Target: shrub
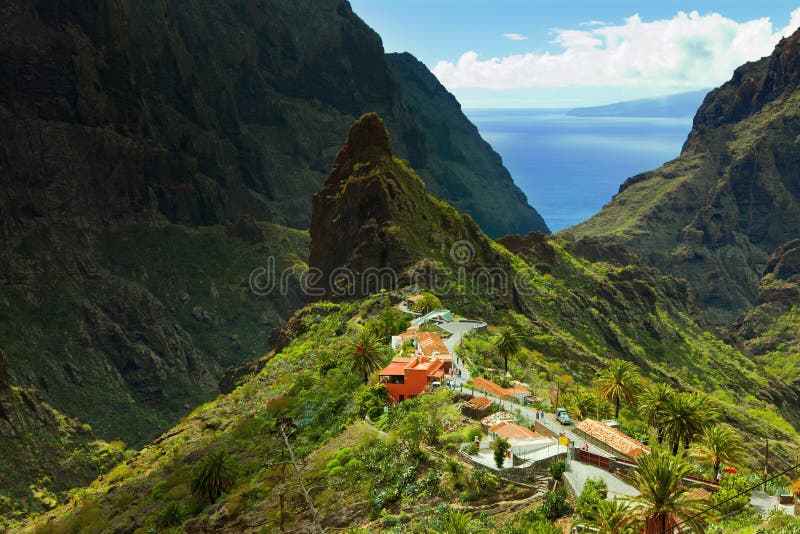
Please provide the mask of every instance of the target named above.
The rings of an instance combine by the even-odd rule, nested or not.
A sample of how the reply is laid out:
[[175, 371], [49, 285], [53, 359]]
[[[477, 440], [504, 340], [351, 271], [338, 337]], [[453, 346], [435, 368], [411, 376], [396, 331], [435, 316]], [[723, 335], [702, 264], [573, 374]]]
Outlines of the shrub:
[[161, 529], [180, 526], [186, 520], [186, 512], [180, 504], [174, 501], [168, 503], [162, 507], [160, 511], [156, 513], [154, 520], [155, 526]]
[[494, 451], [494, 457], [495, 463], [498, 469], [502, 469], [506, 458], [506, 453], [510, 448], [510, 444], [507, 439], [503, 438], [498, 438], [492, 442], [492, 447]]
[[545, 500], [540, 507], [541, 514], [551, 521], [570, 514], [572, 512], [572, 508], [568, 502], [568, 494], [566, 489], [562, 486], [557, 488], [548, 494]]
[[220, 495], [232, 487], [235, 482], [238, 472], [234, 458], [225, 451], [219, 450], [210, 453], [194, 468], [191, 483], [191, 490], [193, 494], [208, 498], [213, 505]]
[[583, 489], [576, 503], [576, 510], [583, 519], [588, 519], [600, 501], [604, 500], [607, 496], [607, 486], [604, 480], [599, 478], [595, 479], [589, 478], [586, 481]]
[[550, 475], [557, 481], [561, 481], [563, 473], [566, 471], [566, 460], [562, 459], [554, 462], [550, 465], [549, 470]]
[[735, 495], [746, 490], [750, 486], [746, 476], [735, 474], [725, 474], [720, 481], [720, 489], [710, 497], [713, 504], [723, 503], [718, 508], [721, 513], [726, 514], [741, 510], [749, 504], [752, 492], [748, 492], [741, 496], [727, 502], [723, 502], [731, 498]]
[[472, 455], [477, 455], [479, 451], [478, 443], [472, 442], [467, 445], [466, 450], [467, 454]]

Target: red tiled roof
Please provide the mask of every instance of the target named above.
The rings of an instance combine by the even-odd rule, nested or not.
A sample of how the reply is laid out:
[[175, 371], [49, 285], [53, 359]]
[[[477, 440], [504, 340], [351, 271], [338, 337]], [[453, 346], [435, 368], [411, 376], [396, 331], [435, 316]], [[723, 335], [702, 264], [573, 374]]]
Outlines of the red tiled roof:
[[404, 375], [406, 369], [411, 361], [411, 358], [394, 358], [389, 365], [382, 370], [379, 374], [382, 375]]
[[631, 458], [637, 458], [650, 452], [650, 447], [646, 446], [635, 439], [601, 422], [590, 419], [585, 419], [576, 425], [576, 429], [584, 432], [595, 439], [603, 443], [612, 449], [618, 451]]
[[504, 421], [489, 428], [491, 432], [505, 439], [516, 441], [522, 441], [540, 439], [544, 437], [531, 430], [515, 423]]
[[379, 375], [405, 375], [406, 371], [425, 371], [429, 376], [444, 377], [444, 371], [442, 368], [443, 362], [437, 358], [429, 359], [423, 357], [403, 358], [393, 358], [391, 363], [380, 372]]
[[515, 386], [511, 388], [503, 388], [497, 384], [481, 377], [476, 377], [472, 379], [474, 387], [476, 388], [484, 390], [500, 398], [508, 397], [512, 397], [518, 394], [529, 395], [530, 391], [520, 386]]
[[425, 356], [430, 357], [435, 356], [442, 358], [444, 355], [451, 359], [450, 352], [438, 333], [432, 332], [417, 332], [416, 335], [417, 343], [417, 347]]
[[494, 401], [491, 399], [484, 397], [474, 397], [466, 403], [467, 408], [478, 410], [483, 409], [491, 405]]

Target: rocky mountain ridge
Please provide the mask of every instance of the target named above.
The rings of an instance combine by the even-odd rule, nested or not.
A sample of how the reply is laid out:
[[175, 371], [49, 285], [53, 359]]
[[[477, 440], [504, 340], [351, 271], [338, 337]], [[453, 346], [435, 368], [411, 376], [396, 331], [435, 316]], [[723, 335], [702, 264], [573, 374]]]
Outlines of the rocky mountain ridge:
[[800, 32], [778, 43], [772, 55], [737, 69], [730, 81], [709, 93], [695, 116], [693, 128], [679, 157], [660, 168], [628, 179], [620, 188], [620, 192], [595, 217], [563, 232], [576, 237], [590, 235], [621, 240], [651, 265], [689, 280], [707, 319], [718, 324], [727, 324], [757, 303], [758, 285], [770, 254], [784, 243], [800, 235], [800, 145], [795, 141], [800, 133], [800, 85]]

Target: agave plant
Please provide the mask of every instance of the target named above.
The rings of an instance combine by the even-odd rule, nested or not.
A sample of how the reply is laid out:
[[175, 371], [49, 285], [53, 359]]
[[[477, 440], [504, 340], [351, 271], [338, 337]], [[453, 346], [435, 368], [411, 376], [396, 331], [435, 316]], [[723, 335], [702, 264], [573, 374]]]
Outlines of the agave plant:
[[191, 483], [191, 489], [192, 493], [209, 499], [212, 504], [216, 502], [220, 495], [232, 487], [236, 480], [238, 471], [235, 459], [224, 450], [218, 450], [210, 453], [194, 468]]

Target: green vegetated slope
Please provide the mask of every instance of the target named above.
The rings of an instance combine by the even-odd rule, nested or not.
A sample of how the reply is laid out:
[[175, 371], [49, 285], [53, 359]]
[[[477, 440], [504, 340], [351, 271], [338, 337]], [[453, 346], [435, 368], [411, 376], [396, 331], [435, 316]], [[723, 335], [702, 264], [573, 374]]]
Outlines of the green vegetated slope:
[[[746, 352], [752, 355], [764, 368], [767, 373], [792, 386], [791, 392], [796, 395], [797, 387], [800, 381], [800, 311], [798, 304], [800, 300], [800, 252], [798, 240], [794, 240], [781, 247], [772, 254], [759, 286], [759, 301], [758, 305], [738, 319], [733, 326], [733, 331]], [[792, 420], [797, 421], [798, 415], [796, 411], [789, 413]]]
[[[395, 150], [413, 163], [444, 197], [456, 199], [492, 234], [546, 228], [477, 131], [464, 126], [458, 151], [441, 152], [440, 130], [427, 130], [431, 115], [416, 117], [386, 60], [380, 37], [358, 18], [345, 0], [270, 0], [202, 4], [170, 1], [154, 2], [125, 1], [110, 3], [7, 2], [0, 11], [0, 152], [3, 194], [0, 198], [0, 345], [5, 352], [13, 385], [37, 390], [55, 409], [92, 426], [101, 438], [124, 440], [135, 448], [169, 427], [194, 406], [214, 396], [224, 368], [241, 364], [269, 350], [271, 332], [307, 301], [299, 288], [258, 297], [248, 290], [248, 275], [274, 255], [279, 270], [307, 261], [312, 192], [320, 188], [350, 123], [365, 111], [381, 111], [395, 137]], [[464, 119], [456, 102], [448, 99], [434, 114], [463, 125]], [[403, 76], [408, 85], [430, 73], [416, 71]], [[485, 162], [477, 172], [469, 171], [475, 157]], [[456, 175], [443, 169], [459, 164]]]
[[772, 55], [738, 68], [730, 81], [709, 93], [695, 116], [693, 128], [680, 156], [658, 169], [630, 178], [621, 186], [619, 194], [591, 219], [565, 231], [565, 235], [619, 238], [640, 255], [644, 261], [689, 281], [706, 316], [715, 323], [722, 324], [730, 322], [757, 302], [758, 284], [769, 255], [782, 244], [797, 237], [800, 226], [800, 186], [798, 180], [800, 152], [796, 139], [800, 131], [800, 32], [778, 43]]
[[[383, 415], [381, 390], [362, 383], [353, 366], [354, 335], [363, 328], [373, 328], [397, 297], [385, 290], [375, 295], [340, 303], [319, 302], [302, 309], [290, 322], [280, 349], [261, 360], [262, 369], [243, 379], [238, 389], [194, 410], [182, 422], [79, 495], [72, 504], [49, 513], [27, 528], [39, 532], [145, 532], [154, 525], [163, 525], [178, 502], [181, 512], [169, 522], [190, 531], [271, 532], [282, 517], [286, 529], [311, 526], [314, 518], [302, 493], [294, 466], [281, 463], [290, 458], [281, 429], [288, 430], [296, 465], [310, 491], [320, 524], [328, 528], [360, 524], [377, 531], [397, 522], [426, 525], [436, 517], [438, 504], [459, 501], [480, 510], [485, 504], [514, 497], [514, 489], [493, 479], [474, 480], [474, 472], [447, 462], [470, 429], [454, 412], [455, 400], [448, 392], [421, 396]], [[523, 349], [512, 368], [531, 383], [566, 373], [585, 384], [613, 357], [635, 361], [650, 379], [671, 382], [678, 389], [706, 392], [728, 421], [739, 427], [750, 444], [769, 436], [780, 462], [793, 455], [799, 435], [771, 402], [774, 387], [753, 361], [705, 331], [691, 318], [689, 292], [683, 283], [643, 266], [622, 248], [591, 239], [569, 242], [534, 234], [524, 238], [513, 236], [494, 244], [481, 234], [474, 234], [476, 251], [488, 246], [509, 270], [508, 300], [472, 284], [441, 294], [447, 307], [471, 317], [481, 315], [493, 325], [514, 324], [523, 332]], [[376, 118], [366, 118], [351, 131], [350, 148], [357, 146], [352, 137], [370, 123], [376, 142], [345, 154], [365, 156], [342, 188], [359, 188], [358, 169], [371, 169], [363, 183], [373, 189], [382, 169], [394, 171], [384, 185], [399, 191], [415, 191], [420, 178], [386, 153], [385, 133], [376, 132]], [[223, 450], [239, 469], [215, 503], [190, 494], [193, 472], [211, 452]], [[463, 263], [448, 260], [435, 245], [422, 252], [415, 244], [395, 267], [416, 270], [421, 263], [456, 282], [463, 268], [486, 267], [477, 260]], [[414, 233], [420, 220], [401, 213], [414, 199], [394, 196], [392, 217], [376, 221], [378, 228], [395, 221], [400, 236]], [[368, 414], [376, 425], [356, 423]], [[346, 252], [358, 250], [361, 244], [352, 240]], [[418, 234], [433, 228], [421, 225]], [[502, 293], [502, 284], [490, 287]]]
[[305, 299], [298, 288], [284, 296], [277, 293], [260, 297], [251, 292], [247, 282], [253, 269], [267, 266], [269, 256], [274, 257], [277, 270], [305, 263], [308, 234], [267, 224], [242, 221], [240, 225], [194, 228], [175, 225], [133, 225], [104, 230], [32, 230], [27, 239], [2, 254], [10, 273], [10, 282], [0, 287], [0, 344], [8, 358], [12, 384], [33, 384], [52, 405], [90, 425], [105, 439], [121, 439], [136, 447], [159, 434], [195, 405], [213, 397], [222, 368], [256, 357], [263, 352], [272, 330], [282, 324]]
[[27, 513], [51, 509], [63, 500], [69, 490], [86, 485], [99, 474], [114, 466], [126, 457], [125, 444], [121, 442], [109, 443], [97, 440], [89, 426], [67, 417], [47, 404], [35, 390], [10, 386], [3, 353], [0, 350], [0, 434], [3, 438], [0, 442], [0, 531], [9, 523], [24, 518]]

